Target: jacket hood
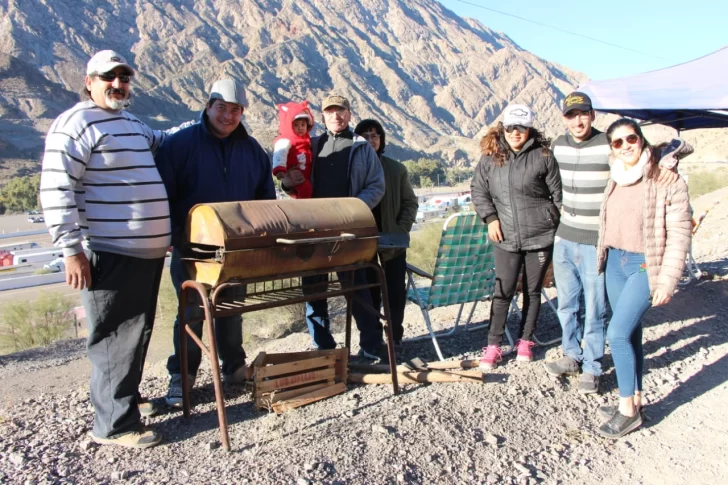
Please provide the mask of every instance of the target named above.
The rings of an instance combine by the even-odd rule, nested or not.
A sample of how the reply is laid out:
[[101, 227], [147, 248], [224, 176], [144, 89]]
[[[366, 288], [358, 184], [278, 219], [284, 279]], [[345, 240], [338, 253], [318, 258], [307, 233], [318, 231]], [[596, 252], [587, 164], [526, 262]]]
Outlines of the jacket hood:
[[[277, 105], [279, 120], [279, 135], [284, 138], [291, 140], [300, 139], [310, 139], [310, 132], [313, 128], [313, 116], [308, 106], [308, 100], [301, 103], [291, 102]], [[297, 119], [306, 119], [308, 124], [308, 131], [303, 135], [297, 135], [293, 130], [293, 122]]]

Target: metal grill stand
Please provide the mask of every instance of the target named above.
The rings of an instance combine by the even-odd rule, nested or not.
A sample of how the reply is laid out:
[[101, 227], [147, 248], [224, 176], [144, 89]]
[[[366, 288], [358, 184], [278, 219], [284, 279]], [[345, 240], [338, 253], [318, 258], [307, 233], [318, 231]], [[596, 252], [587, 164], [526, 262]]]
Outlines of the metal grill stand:
[[[383, 323], [387, 338], [388, 353], [394, 394], [399, 392], [396, 367], [396, 359], [386, 283], [381, 265], [373, 263], [360, 263], [317, 270], [301, 271], [264, 277], [237, 280], [221, 284], [210, 292], [206, 286], [194, 280], [185, 281], [182, 286], [179, 306], [181, 369], [183, 392], [183, 414], [186, 419], [190, 417], [190, 392], [188, 379], [187, 340], [184, 336], [188, 335], [207, 357], [211, 364], [222, 447], [230, 452], [230, 444], [214, 327], [215, 318], [238, 315], [256, 311], [340, 296], [344, 296], [347, 302], [345, 347], [350, 350], [351, 336], [352, 304], [357, 290], [377, 287], [381, 289], [383, 313], [358, 300], [363, 307], [377, 315]], [[187, 320], [187, 309], [201, 306], [204, 311], [204, 328], [208, 341], [206, 346], [188, 325], [198, 322], [200, 318]], [[378, 280], [374, 283], [354, 284], [353, 271], [372, 268]], [[248, 290], [244, 299], [226, 300], [220, 296], [223, 289], [244, 285]], [[319, 284], [303, 287], [300, 282], [303, 276], [327, 275], [327, 280]], [[348, 277], [337, 281], [331, 277], [332, 273], [343, 273]], [[195, 292], [199, 298], [199, 303], [194, 301]]]

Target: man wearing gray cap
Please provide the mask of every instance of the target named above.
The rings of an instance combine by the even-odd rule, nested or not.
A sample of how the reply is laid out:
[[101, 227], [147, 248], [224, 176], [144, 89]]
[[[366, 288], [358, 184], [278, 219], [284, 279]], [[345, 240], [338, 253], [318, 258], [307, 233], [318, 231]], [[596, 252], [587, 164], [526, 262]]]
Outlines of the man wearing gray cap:
[[[356, 197], [365, 202], [371, 210], [381, 201], [385, 191], [384, 172], [376, 153], [366, 140], [353, 132], [349, 126], [351, 116], [350, 101], [342, 96], [333, 94], [326, 97], [322, 104], [323, 119], [327, 132], [311, 140], [313, 159], [311, 174], [311, 182], [313, 186], [313, 198]], [[352, 310], [360, 335], [359, 357], [375, 360], [383, 360], [387, 357], [383, 347], [383, 329], [378, 318], [355, 299]], [[306, 304], [307, 325], [316, 347], [322, 349], [335, 349], [336, 344], [329, 330], [330, 326], [327, 300], [318, 300]], [[287, 175], [281, 180], [281, 188], [287, 192], [304, 181], [303, 175], [300, 170], [289, 170]], [[366, 305], [372, 306], [371, 292], [367, 289], [357, 292], [356, 297]], [[365, 270], [354, 271], [354, 282], [367, 283]], [[318, 276], [304, 278], [303, 285], [313, 285], [320, 281]]]
[[[171, 135], [157, 153], [156, 161], [169, 197], [173, 250], [170, 271], [173, 284], [178, 294], [182, 283], [190, 277], [181, 259], [187, 252], [184, 230], [188, 212], [195, 204], [270, 199], [276, 198], [269, 157], [254, 138], [249, 135], [241, 122], [241, 118], [248, 104], [243, 86], [231, 79], [219, 79], [212, 87], [206, 109], [201, 113], [200, 122], [187, 127]], [[241, 383], [245, 378], [245, 353], [242, 346], [242, 316], [218, 318], [215, 323], [217, 348], [222, 364], [223, 380], [229, 384]], [[175, 320], [173, 336], [175, 353], [169, 357], [167, 365], [170, 381], [166, 402], [172, 407], [182, 407], [182, 383], [180, 353], [180, 334], [179, 321]], [[201, 350], [188, 336], [188, 378], [192, 389], [201, 360]], [[198, 336], [202, 336], [202, 322], [190, 325]]]
[[87, 347], [91, 367], [90, 397], [95, 410], [92, 439], [98, 443], [137, 448], [155, 446], [161, 439], [157, 433], [142, 426], [139, 413], [153, 414], [153, 406], [141, 399], [138, 389], [154, 321], [157, 297], [165, 255], [170, 243], [170, 221], [166, 193], [151, 153], [165, 140], [162, 132], [154, 131], [124, 109], [128, 104], [134, 70], [120, 54], [104, 49], [88, 61], [82, 97], [86, 99], [60, 115], [51, 126], [47, 136], [42, 168], [40, 196], [45, 218], [55, 246], [63, 248], [67, 284], [81, 291], [89, 331]]

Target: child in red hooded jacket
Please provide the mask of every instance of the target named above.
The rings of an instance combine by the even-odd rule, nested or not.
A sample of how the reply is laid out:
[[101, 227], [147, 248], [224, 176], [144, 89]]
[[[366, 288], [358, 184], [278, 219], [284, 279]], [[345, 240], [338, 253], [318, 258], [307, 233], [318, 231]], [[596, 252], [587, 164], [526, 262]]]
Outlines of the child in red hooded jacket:
[[279, 136], [274, 140], [273, 163], [273, 175], [280, 179], [292, 168], [300, 169], [305, 178], [305, 182], [295, 187], [293, 197], [300, 199], [311, 198], [313, 190], [310, 180], [312, 165], [312, 158], [311, 141], [309, 132], [313, 127], [313, 117], [308, 106], [308, 100], [301, 103], [291, 102], [277, 106], [279, 111]]

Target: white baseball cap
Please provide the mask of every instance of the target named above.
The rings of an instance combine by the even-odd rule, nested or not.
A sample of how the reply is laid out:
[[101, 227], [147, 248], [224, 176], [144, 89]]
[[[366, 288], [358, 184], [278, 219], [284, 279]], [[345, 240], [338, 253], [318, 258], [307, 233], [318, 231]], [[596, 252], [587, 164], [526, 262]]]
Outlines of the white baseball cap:
[[101, 74], [109, 72], [120, 66], [125, 68], [132, 77], [135, 73], [134, 69], [129, 65], [124, 57], [112, 50], [104, 50], [95, 54], [88, 62], [86, 74], [90, 76], [96, 74]]
[[521, 104], [510, 104], [504, 109], [503, 125], [506, 126], [519, 125], [530, 128], [533, 127], [534, 119], [534, 115], [532, 111], [528, 106]]
[[246, 108], [248, 105], [245, 89], [241, 85], [232, 79], [220, 79], [213, 84], [210, 94], [209, 100], [218, 99], [225, 102], [234, 103]]

